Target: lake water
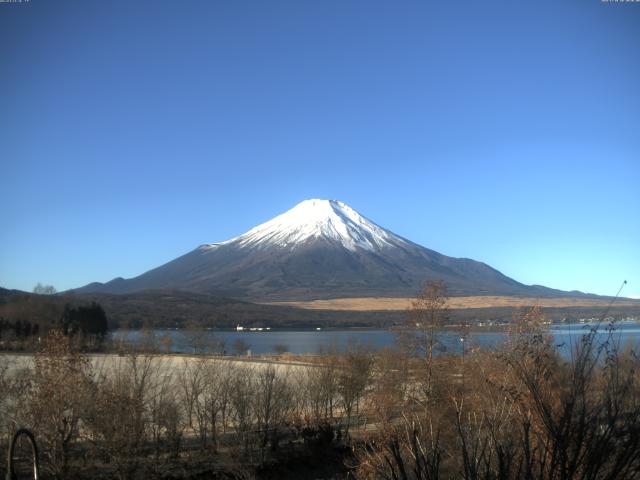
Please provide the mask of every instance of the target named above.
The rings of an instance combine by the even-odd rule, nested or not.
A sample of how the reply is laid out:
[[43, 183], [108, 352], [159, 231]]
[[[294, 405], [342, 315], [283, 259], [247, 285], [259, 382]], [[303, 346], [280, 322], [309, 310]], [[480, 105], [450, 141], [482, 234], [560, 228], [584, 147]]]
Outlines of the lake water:
[[[276, 330], [257, 332], [217, 331], [155, 330], [150, 333], [158, 341], [161, 337], [170, 338], [169, 350], [178, 353], [194, 353], [194, 346], [199, 351], [213, 350], [217, 347], [230, 353], [234, 351], [234, 344], [240, 340], [245, 343], [254, 355], [274, 353], [280, 345], [288, 352], [299, 354], [315, 354], [324, 349], [333, 348], [343, 352], [352, 341], [377, 349], [394, 346], [396, 339], [395, 333], [388, 330], [328, 330], [284, 331]], [[551, 325], [550, 330], [554, 337], [554, 342], [564, 356], [569, 356], [571, 349], [591, 327], [589, 324]], [[507, 339], [506, 334], [501, 332], [470, 332], [464, 340], [465, 351], [476, 347], [493, 349]], [[640, 346], [640, 323], [621, 323], [616, 325], [612, 338], [620, 345], [631, 343], [636, 347]], [[149, 340], [149, 333], [130, 330], [117, 330], [111, 334], [113, 340], [141, 345]], [[461, 353], [462, 344], [459, 334], [452, 332], [442, 332], [439, 337], [443, 350], [456, 354]], [[598, 330], [597, 341], [601, 342], [607, 339], [606, 324]]]

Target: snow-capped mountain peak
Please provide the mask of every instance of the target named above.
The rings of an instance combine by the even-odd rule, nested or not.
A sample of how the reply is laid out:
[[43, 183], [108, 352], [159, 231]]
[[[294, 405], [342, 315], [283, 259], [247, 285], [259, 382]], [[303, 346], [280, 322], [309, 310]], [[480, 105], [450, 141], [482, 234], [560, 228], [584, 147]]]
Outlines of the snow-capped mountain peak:
[[259, 248], [271, 246], [294, 248], [314, 239], [323, 239], [338, 243], [348, 250], [354, 251], [360, 248], [371, 251], [376, 251], [388, 246], [406, 245], [406, 241], [381, 227], [361, 215], [345, 203], [335, 200], [310, 199], [302, 202], [286, 212], [264, 223], [257, 226], [240, 236], [224, 242], [224, 244], [235, 243], [243, 247], [250, 247]]
[[116, 279], [104, 284], [91, 284], [79, 290], [84, 292], [125, 293], [146, 290], [179, 290], [252, 299], [286, 300], [381, 296], [413, 296], [425, 280], [436, 279], [445, 281], [450, 292], [455, 295], [486, 295], [557, 296], [563, 292], [522, 285], [485, 264], [471, 260], [448, 257], [397, 236], [364, 217], [347, 205], [339, 201], [314, 199], [304, 201], [288, 211], [230, 240], [202, 246], [132, 279]]

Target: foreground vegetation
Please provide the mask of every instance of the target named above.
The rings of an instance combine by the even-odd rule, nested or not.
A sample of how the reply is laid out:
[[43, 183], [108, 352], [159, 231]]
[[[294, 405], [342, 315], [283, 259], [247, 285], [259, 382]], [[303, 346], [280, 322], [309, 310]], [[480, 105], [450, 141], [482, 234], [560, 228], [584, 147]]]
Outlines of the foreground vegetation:
[[561, 359], [543, 327], [544, 318], [539, 308], [521, 312], [512, 324], [508, 343], [498, 351], [466, 351], [455, 357], [440, 353], [439, 330], [450, 317], [442, 284], [430, 284], [414, 302], [406, 326], [399, 330], [397, 349], [374, 352], [354, 343], [344, 352], [328, 351], [313, 357], [290, 359], [283, 357], [251, 362], [204, 356], [186, 358], [125, 352], [96, 361], [83, 352], [79, 341], [62, 327], [49, 330], [32, 359], [17, 365], [4, 355], [0, 376], [0, 426], [4, 432], [0, 446], [5, 456], [9, 437], [20, 426], [32, 429], [41, 450], [40, 458], [45, 478], [234, 478], [487, 479], [617, 479], [640, 478], [640, 360], [635, 349], [617, 345], [614, 324], [606, 341], [596, 344], [595, 329], [574, 346], [571, 359]]

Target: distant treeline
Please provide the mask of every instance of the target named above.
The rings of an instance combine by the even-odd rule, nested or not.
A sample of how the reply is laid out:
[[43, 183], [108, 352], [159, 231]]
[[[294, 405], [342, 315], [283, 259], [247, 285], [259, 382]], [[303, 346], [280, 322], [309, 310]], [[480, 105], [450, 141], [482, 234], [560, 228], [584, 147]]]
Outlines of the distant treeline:
[[27, 320], [18, 320], [12, 321], [0, 317], [0, 340], [4, 339], [8, 336], [19, 339], [24, 339], [33, 336], [39, 335], [40, 331], [40, 325], [37, 323], [32, 323]]
[[[129, 294], [112, 295], [106, 294], [76, 294], [38, 295], [0, 289], [0, 317], [10, 324], [5, 331], [10, 332], [18, 321], [21, 333], [26, 323], [39, 326], [39, 335], [64, 318], [75, 315], [73, 311], [64, 313], [66, 308], [84, 308], [94, 303], [100, 305], [106, 317], [106, 328], [113, 330], [119, 328], [137, 329], [146, 328], [234, 328], [238, 323], [247, 326], [267, 326], [284, 329], [291, 328], [345, 328], [360, 327], [387, 328], [403, 323], [407, 315], [407, 311], [347, 311], [313, 310], [277, 305], [266, 305], [217, 296], [178, 291], [147, 291]], [[511, 307], [449, 310], [450, 323], [463, 322], [469, 324], [491, 320], [497, 323], [510, 323], [517, 311]], [[547, 320], [570, 322], [601, 315], [604, 308], [582, 307], [541, 308]], [[99, 314], [94, 319], [90, 311], [81, 310], [73, 321], [80, 324], [69, 325], [71, 334], [77, 332], [94, 334], [105, 331], [104, 318]], [[610, 316], [620, 319], [630, 316], [640, 317], [640, 304], [636, 306], [613, 306], [609, 312]], [[90, 320], [78, 320], [87, 316]]]
[[386, 327], [405, 318], [405, 312], [345, 312], [312, 310], [276, 305], [267, 305], [218, 296], [179, 291], [146, 291], [137, 293], [116, 295], [100, 294], [86, 294], [76, 296], [86, 301], [96, 301], [104, 307], [111, 328], [139, 329], [144, 328], [235, 328], [238, 323], [247, 326], [269, 326], [279, 328], [324, 327]]
[[103, 340], [109, 329], [106, 312], [98, 302], [74, 299], [62, 296], [42, 295], [0, 291], [0, 345], [4, 348], [20, 348], [30, 341], [45, 335], [52, 329], [59, 329], [67, 336], [89, 341], [94, 344]]
[[67, 304], [60, 320], [63, 333], [68, 336], [74, 336], [79, 334], [86, 337], [92, 337], [103, 338], [108, 332], [108, 327], [106, 315], [101, 305], [92, 301], [90, 305], [73, 307]]

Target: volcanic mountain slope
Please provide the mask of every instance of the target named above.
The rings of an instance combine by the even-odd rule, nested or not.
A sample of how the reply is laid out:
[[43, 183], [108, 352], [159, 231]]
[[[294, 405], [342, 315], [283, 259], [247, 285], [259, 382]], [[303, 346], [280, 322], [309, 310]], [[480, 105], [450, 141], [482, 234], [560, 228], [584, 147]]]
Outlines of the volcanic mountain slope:
[[339, 200], [305, 200], [288, 211], [250, 230], [244, 234], [221, 243], [205, 244], [174, 260], [132, 279], [117, 278], [105, 284], [93, 283], [77, 290], [81, 292], [126, 293], [151, 289], [174, 289], [264, 300], [291, 300], [350, 297], [395, 296], [413, 296], [426, 279], [440, 279], [445, 281], [450, 295], [496, 295], [563, 296], [569, 293], [538, 286], [525, 286], [485, 264], [470, 259], [449, 257], [423, 247], [392, 233], [364, 217]]

